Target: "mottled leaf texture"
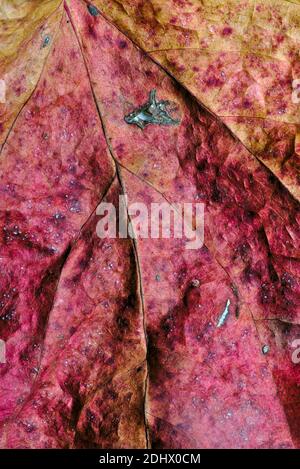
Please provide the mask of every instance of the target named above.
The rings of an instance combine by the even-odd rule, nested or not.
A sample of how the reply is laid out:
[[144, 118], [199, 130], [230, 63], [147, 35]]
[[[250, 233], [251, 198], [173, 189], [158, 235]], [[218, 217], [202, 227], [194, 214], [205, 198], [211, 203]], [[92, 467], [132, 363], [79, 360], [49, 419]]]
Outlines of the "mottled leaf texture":
[[[95, 0], [93, 4], [80, 0], [48, 0], [38, 1], [4, 0], [0, 9], [0, 339], [5, 342], [5, 361], [0, 363], [0, 448], [300, 448], [300, 366], [294, 358], [296, 340], [300, 340], [299, 255], [299, 105], [292, 101], [293, 81], [299, 78], [300, 8], [297, 1], [141, 0]], [[119, 238], [99, 238], [97, 207], [101, 201], [115, 205], [119, 219], [130, 221], [129, 204], [142, 202], [151, 214], [151, 204], [204, 203], [205, 218], [205, 244], [197, 249], [187, 249], [185, 238]], [[126, 195], [126, 206], [120, 203], [119, 195]]]

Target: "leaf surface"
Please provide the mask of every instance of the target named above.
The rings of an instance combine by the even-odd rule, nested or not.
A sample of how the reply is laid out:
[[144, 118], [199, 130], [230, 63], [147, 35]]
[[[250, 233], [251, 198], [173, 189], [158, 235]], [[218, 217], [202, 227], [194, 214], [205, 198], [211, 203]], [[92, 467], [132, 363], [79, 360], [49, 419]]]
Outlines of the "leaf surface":
[[169, 72], [202, 103], [219, 117], [257, 158], [267, 166], [299, 201], [299, 104], [293, 101], [293, 81], [299, 78], [298, 52], [300, 44], [300, 7], [297, 2], [291, 2], [284, 0], [270, 0], [266, 2], [231, 0], [225, 2], [221, 0], [190, 1], [184, 0], [168, 0], [164, 2], [157, 0], [135, 2], [134, 0], [96, 0], [95, 3], [105, 15], [136, 43]]

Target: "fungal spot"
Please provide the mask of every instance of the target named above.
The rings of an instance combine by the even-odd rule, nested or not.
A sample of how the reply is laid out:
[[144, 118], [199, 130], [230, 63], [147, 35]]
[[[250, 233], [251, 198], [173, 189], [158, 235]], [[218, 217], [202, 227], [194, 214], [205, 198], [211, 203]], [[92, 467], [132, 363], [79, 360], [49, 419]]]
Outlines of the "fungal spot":
[[65, 216], [59, 212], [58, 212], [53, 215], [53, 216], [55, 220], [61, 220], [65, 218]]
[[24, 422], [23, 424], [26, 432], [29, 433], [30, 433], [36, 430], [36, 428], [34, 424], [30, 422]]
[[80, 201], [76, 200], [72, 200], [69, 208], [69, 211], [73, 213], [80, 213], [81, 209]]
[[229, 313], [230, 299], [228, 299], [226, 303], [226, 305], [224, 310], [219, 318], [217, 325], [218, 328], [224, 325], [224, 324]]
[[51, 40], [50, 36], [48, 35], [47, 34], [44, 38], [42, 45], [43, 48], [49, 45]]
[[126, 48], [127, 46], [127, 44], [125, 40], [120, 40], [118, 43], [119, 48], [122, 49]]
[[94, 29], [94, 26], [92, 24], [88, 24], [88, 33], [93, 39], [97, 39], [97, 35]]
[[156, 282], [157, 281], [160, 281], [161, 278], [159, 274], [158, 273], [155, 277]]
[[268, 353], [269, 351], [269, 346], [265, 344], [262, 348], [262, 352], [264, 355]]
[[222, 32], [222, 35], [225, 36], [231, 35], [233, 30], [232, 29], [231, 27], [225, 27]]
[[89, 12], [92, 16], [98, 16], [99, 14], [99, 10], [93, 5], [89, 4], [87, 7]]
[[171, 104], [169, 101], [165, 100], [158, 101], [156, 98], [156, 90], [154, 89], [149, 92], [149, 100], [143, 105], [124, 117], [125, 122], [129, 124], [134, 124], [143, 130], [146, 126], [150, 124], [165, 125], [176, 125], [180, 122], [178, 119], [174, 119], [168, 114], [167, 107]]

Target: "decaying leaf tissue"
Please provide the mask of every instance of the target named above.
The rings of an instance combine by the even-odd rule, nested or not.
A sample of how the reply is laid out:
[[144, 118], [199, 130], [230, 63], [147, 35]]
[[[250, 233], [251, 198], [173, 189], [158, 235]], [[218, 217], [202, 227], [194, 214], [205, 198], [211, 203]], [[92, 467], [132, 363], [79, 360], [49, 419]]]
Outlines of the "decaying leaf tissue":
[[300, 33], [300, 2], [283, 0], [95, 0], [91, 2], [80, 0], [3, 0], [0, 5], [0, 346], [0, 448], [150, 448], [154, 449], [231, 448], [300, 448], [300, 275], [299, 252], [300, 87], [298, 96]]

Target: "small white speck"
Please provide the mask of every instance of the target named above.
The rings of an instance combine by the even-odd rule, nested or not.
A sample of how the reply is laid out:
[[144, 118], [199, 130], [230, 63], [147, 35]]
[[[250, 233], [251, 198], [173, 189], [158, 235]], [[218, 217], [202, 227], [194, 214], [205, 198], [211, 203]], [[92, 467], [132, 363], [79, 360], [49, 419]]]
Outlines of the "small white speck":
[[195, 287], [199, 287], [200, 285], [200, 281], [197, 279], [193, 279], [191, 283], [192, 286]]
[[226, 303], [225, 309], [224, 310], [221, 315], [217, 324], [217, 327], [221, 327], [224, 324], [227, 317], [229, 313], [230, 299], [228, 299]]
[[4, 80], [2, 79], [0, 79], [0, 103], [4, 104], [6, 101], [6, 84]]

